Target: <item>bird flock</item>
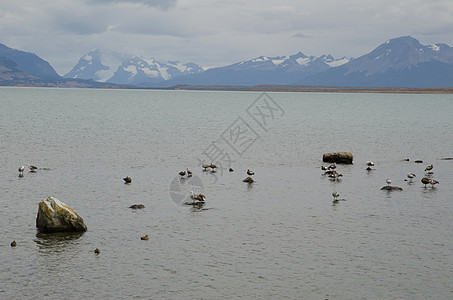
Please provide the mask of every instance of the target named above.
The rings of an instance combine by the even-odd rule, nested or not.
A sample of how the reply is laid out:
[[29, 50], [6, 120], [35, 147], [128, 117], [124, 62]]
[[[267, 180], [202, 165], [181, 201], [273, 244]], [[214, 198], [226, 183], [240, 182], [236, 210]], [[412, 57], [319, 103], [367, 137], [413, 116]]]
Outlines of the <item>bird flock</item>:
[[[426, 176], [421, 179], [421, 182], [426, 190], [427, 185], [431, 185], [431, 188], [434, 188], [436, 184], [439, 184], [439, 181], [435, 179], [430, 177], [434, 174], [433, 169], [434, 167], [432, 163], [425, 168]], [[333, 181], [339, 181], [343, 175], [336, 170], [336, 162], [328, 166], [321, 165], [321, 170], [324, 171], [324, 175], [326, 175]], [[381, 189], [392, 190], [403, 190], [398, 187], [392, 187], [391, 185], [392, 181], [390, 177], [386, 179], [387, 186]], [[375, 164], [371, 161], [366, 161], [365, 163], [367, 171], [372, 171]], [[339, 193], [336, 191], [332, 192], [333, 200], [334, 205], [339, 202]], [[416, 174], [410, 172], [406, 175], [409, 180], [409, 183], [413, 183], [413, 180], [416, 176]], [[409, 162], [409, 159], [404, 160]], [[419, 160], [415, 162], [420, 162]]]

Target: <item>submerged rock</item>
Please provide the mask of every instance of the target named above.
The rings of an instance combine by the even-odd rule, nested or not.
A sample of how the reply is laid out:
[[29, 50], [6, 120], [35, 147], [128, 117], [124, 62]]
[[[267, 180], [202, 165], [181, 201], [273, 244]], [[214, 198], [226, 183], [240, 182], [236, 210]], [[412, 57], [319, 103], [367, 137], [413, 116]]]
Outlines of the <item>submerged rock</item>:
[[336, 152], [334, 153], [327, 153], [323, 155], [323, 162], [335, 163], [346, 164], [352, 164], [353, 162], [353, 157], [352, 153], [348, 152]]
[[394, 186], [385, 186], [380, 189], [382, 190], [386, 190], [391, 191], [396, 190], [400, 191], [404, 190], [400, 187]]
[[87, 230], [87, 227], [84, 222], [82, 218], [73, 210], [65, 204], [57, 199], [50, 196], [47, 198], [42, 200], [39, 204], [38, 212], [36, 222], [36, 226], [40, 232], [46, 233], [59, 232], [83, 232]]

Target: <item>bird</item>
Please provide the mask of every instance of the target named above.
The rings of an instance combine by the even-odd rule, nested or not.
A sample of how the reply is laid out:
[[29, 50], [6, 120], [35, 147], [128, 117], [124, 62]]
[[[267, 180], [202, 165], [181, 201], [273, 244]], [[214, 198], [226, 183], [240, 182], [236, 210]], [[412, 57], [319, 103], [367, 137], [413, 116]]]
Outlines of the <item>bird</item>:
[[247, 171], [247, 175], [251, 176], [254, 175], [255, 175], [255, 173], [249, 169]]
[[187, 173], [188, 177], [192, 177], [192, 171], [191, 170], [187, 168]]
[[17, 244], [15, 240], [11, 242], [11, 247], [13, 247], [17, 246]]
[[182, 171], [180, 173], [179, 171], [179, 175], [182, 177], [185, 176], [186, 172], [187, 171]]
[[28, 164], [28, 166], [30, 170], [30, 172], [37, 172], [35, 171], [39, 168], [38, 167]]
[[124, 177], [123, 180], [124, 180], [126, 184], [131, 183], [132, 180], [131, 177], [127, 176], [128, 177]]
[[217, 172], [216, 171], [217, 166], [216, 165], [211, 163], [210, 168], [211, 168], [211, 172], [213, 173]]
[[392, 181], [389, 177], [388, 179], [387, 177], [386, 182], [388, 185], [389, 187]]
[[411, 172], [407, 174], [407, 177], [411, 180], [408, 182], [412, 182], [412, 179], [417, 176], [413, 173]]
[[94, 251], [95, 254], [100, 254], [100, 252], [101, 252], [99, 248], [96, 248]]
[[334, 202], [338, 202], [339, 193], [335, 191], [335, 192], [332, 193], [332, 195], [334, 198], [333, 202], [336, 203]]
[[148, 235], [141, 236], [141, 240], [149, 240], [149, 235], [147, 234]]
[[429, 182], [432, 186], [433, 189], [434, 187], [435, 184], [439, 184], [439, 182], [438, 181], [434, 179], [430, 179]]
[[201, 202], [205, 202], [206, 198], [206, 196], [200, 193], [201, 194], [195, 194], [192, 190], [190, 193], [190, 197], [193, 201], [194, 204], [197, 201]]
[[19, 174], [20, 177], [22, 175], [23, 177], [23, 172], [25, 168], [25, 167], [23, 164], [22, 166], [18, 168]]
[[332, 170], [328, 176], [334, 180], [334, 181], [340, 179], [338, 178], [344, 176], [340, 173], [339, 173], [335, 170], [333, 170], [333, 172]]
[[365, 169], [369, 171], [373, 169], [371, 167], [375, 165], [372, 161], [366, 161], [367, 168]]
[[229, 172], [232, 172], [235, 171], [231, 168], [229, 168]]
[[426, 171], [430, 172], [433, 168], [433, 164], [430, 165], [425, 168], [425, 172]]
[[327, 169], [328, 168], [323, 165], [321, 165], [321, 170], [326, 171]]
[[422, 184], [426, 185], [425, 186], [424, 186], [426, 190], [426, 186], [428, 184], [430, 183], [430, 179], [425, 177], [421, 179]]
[[206, 169], [211, 167], [211, 164], [204, 164], [203, 163], [202, 168], [204, 168], [204, 171], [206, 171], [208, 170]]
[[327, 168], [332, 170], [336, 168], [336, 163], [334, 163], [332, 164]]

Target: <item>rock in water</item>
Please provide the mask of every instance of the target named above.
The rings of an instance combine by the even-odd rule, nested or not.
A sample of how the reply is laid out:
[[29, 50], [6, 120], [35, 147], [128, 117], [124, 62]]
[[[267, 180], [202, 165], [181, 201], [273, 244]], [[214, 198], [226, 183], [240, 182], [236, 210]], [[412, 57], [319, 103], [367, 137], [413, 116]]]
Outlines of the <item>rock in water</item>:
[[87, 226], [85, 224], [83, 220], [77, 213], [65, 204], [57, 199], [50, 196], [51, 197], [42, 200], [39, 204], [38, 212], [36, 222], [36, 226], [40, 232], [46, 233], [59, 232], [83, 232], [87, 230]]
[[323, 162], [335, 163], [346, 164], [352, 164], [353, 162], [353, 155], [349, 152], [337, 152], [333, 153], [327, 153], [323, 155]]
[[385, 186], [380, 189], [382, 190], [386, 190], [391, 191], [396, 190], [400, 191], [404, 190], [400, 187], [395, 186], [391, 186], [387, 185], [389, 186]]

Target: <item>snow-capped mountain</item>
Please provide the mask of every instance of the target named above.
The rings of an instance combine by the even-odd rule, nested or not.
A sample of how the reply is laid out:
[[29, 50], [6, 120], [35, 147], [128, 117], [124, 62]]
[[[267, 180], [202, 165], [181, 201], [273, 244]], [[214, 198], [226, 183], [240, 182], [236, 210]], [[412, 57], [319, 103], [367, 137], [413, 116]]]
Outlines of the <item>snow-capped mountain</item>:
[[184, 64], [178, 61], [174, 61], [166, 63], [159, 62], [153, 58], [148, 59], [136, 56], [127, 59], [120, 65], [115, 73], [107, 82], [121, 84], [126, 84], [142, 86], [149, 84], [163, 82], [167, 81], [171, 79], [186, 75], [203, 72], [203, 68], [199, 65], [192, 63], [186, 63]]
[[193, 63], [183, 63], [175, 61], [164, 63], [158, 61], [153, 58], [145, 58], [138, 56], [130, 56], [118, 53], [96, 49], [89, 52], [81, 58], [77, 64], [71, 71], [63, 76], [66, 78], [91, 79], [100, 82], [105, 82], [118, 84], [139, 85], [144, 85], [168, 80], [172, 78], [189, 74], [198, 73], [203, 71], [202, 67]]
[[371, 52], [349, 62], [343, 65], [309, 77], [303, 78], [292, 83], [307, 85], [344, 86], [363, 86], [376, 87], [380, 86], [395, 87], [445, 87], [453, 85], [453, 48], [445, 44], [440, 43], [432, 45], [423, 45], [417, 40], [409, 36], [405, 36], [386, 41]]
[[79, 59], [78, 63], [74, 66], [72, 70], [63, 76], [64, 78], [85, 79], [89, 79], [100, 82], [105, 82], [110, 79], [118, 68], [128, 57], [122, 54], [98, 49], [94, 49]]
[[228, 66], [209, 69], [201, 73], [182, 77], [164, 82], [167, 86], [179, 84], [200, 85], [212, 85], [249, 86], [265, 84], [289, 84], [298, 79], [312, 75], [349, 62], [349, 58], [344, 57], [340, 59], [336, 59], [329, 55], [324, 55], [319, 57], [311, 56], [309, 57], [300, 52], [290, 56], [282, 56], [272, 57], [262, 56], [249, 60], [236, 63]]

